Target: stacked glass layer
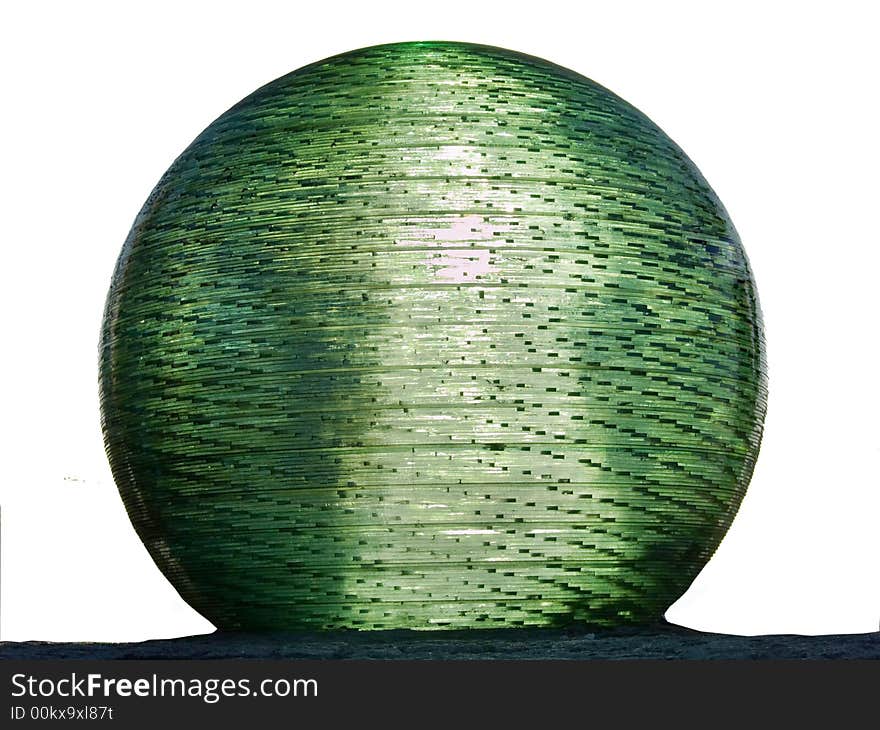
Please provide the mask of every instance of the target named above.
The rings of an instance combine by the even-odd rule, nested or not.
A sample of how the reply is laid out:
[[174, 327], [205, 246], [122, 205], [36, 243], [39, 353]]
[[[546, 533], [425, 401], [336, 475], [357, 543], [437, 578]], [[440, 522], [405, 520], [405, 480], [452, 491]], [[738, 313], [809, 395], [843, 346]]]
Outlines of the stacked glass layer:
[[109, 294], [102, 336], [100, 381], [105, 438], [113, 473], [133, 523], [157, 564], [186, 600], [221, 628], [423, 628], [625, 623], [653, 621], [687, 588], [725, 534], [746, 489], [759, 448], [766, 396], [761, 314], [746, 256], [724, 208], [686, 155], [645, 116], [598, 84], [547, 62], [500, 49], [453, 43], [409, 43], [363, 49], [310, 65], [264, 86], [213, 122], [172, 165], [143, 207], [123, 248]]

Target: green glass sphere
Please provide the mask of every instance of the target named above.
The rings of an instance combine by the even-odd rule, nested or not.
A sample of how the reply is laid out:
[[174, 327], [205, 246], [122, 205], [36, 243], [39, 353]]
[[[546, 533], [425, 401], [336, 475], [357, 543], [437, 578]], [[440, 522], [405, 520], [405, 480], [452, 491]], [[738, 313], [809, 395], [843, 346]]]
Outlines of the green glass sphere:
[[745, 492], [759, 448], [766, 396], [762, 325], [753, 279], [737, 234], [722, 205], [687, 156], [647, 117], [597, 83], [545, 61], [492, 47], [427, 41], [366, 48], [312, 64], [262, 87], [214, 121], [172, 164], [138, 215], [114, 272], [102, 332], [100, 386], [105, 441], [114, 476], [133, 524], [159, 567], [190, 604], [223, 629], [426, 628], [653, 622], [684, 591], [717, 547]]

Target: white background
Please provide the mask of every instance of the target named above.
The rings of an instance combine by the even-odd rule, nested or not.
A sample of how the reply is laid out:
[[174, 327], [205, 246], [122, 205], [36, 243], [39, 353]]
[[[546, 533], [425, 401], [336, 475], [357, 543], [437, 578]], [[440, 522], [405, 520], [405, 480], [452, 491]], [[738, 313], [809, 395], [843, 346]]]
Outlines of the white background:
[[770, 403], [762, 452], [749, 493], [725, 542], [686, 595], [669, 610], [668, 619], [698, 629], [736, 633], [840, 633], [876, 630], [880, 619], [880, 477], [877, 335], [878, 215], [878, 23], [869, 3], [729, 3], [724, 11], [717, 3], [537, 2], [416, 2], [153, 3], [5, 3], [0, 20], [3, 90], [0, 119], [2, 231], [3, 400], [1, 638], [9, 640], [136, 640], [209, 632], [213, 627], [185, 604], [155, 568], [127, 520], [103, 454], [97, 402], [97, 346], [103, 302], [116, 256], [136, 213], [166, 167], [212, 119], [257, 87], [301, 65], [353, 48], [400, 40], [466, 40], [516, 49], [567, 66], [605, 85], [644, 111], [686, 150], [718, 193], [736, 223], [754, 268], [766, 320], [770, 375]]

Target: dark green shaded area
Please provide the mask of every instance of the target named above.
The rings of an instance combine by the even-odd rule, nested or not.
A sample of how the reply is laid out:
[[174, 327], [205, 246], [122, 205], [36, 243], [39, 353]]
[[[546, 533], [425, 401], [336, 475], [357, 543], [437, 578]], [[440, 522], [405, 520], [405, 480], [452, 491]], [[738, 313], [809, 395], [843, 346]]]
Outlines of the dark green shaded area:
[[720, 542], [744, 494], [758, 452], [766, 395], [761, 317], [745, 253], [722, 205], [682, 151], [637, 110], [593, 82], [540, 60], [497, 49], [454, 43], [413, 43], [363, 49], [305, 67], [258, 90], [211, 124], [167, 171], [136, 220], [114, 273], [102, 335], [101, 398], [108, 455], [128, 513], [154, 559], [187, 601], [220, 627], [258, 629], [437, 628], [653, 622], [684, 591]]

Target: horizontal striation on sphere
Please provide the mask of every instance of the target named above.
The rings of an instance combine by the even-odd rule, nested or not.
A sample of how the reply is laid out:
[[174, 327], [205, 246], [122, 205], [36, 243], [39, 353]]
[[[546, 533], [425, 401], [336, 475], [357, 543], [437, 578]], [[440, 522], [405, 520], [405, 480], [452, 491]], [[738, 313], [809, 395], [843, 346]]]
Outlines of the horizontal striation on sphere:
[[139, 213], [114, 271], [102, 329], [100, 380], [104, 437], [113, 473], [132, 522], [159, 567], [190, 604], [223, 629], [449, 628], [583, 623], [605, 625], [654, 621], [686, 589], [725, 535], [746, 490], [759, 448], [767, 397], [763, 332], [754, 279], [736, 231], [717, 197], [685, 154], [643, 114], [604, 88], [564, 68], [510, 51], [461, 43], [426, 42], [370, 47], [314, 63], [262, 87], [214, 121], [173, 163]]

